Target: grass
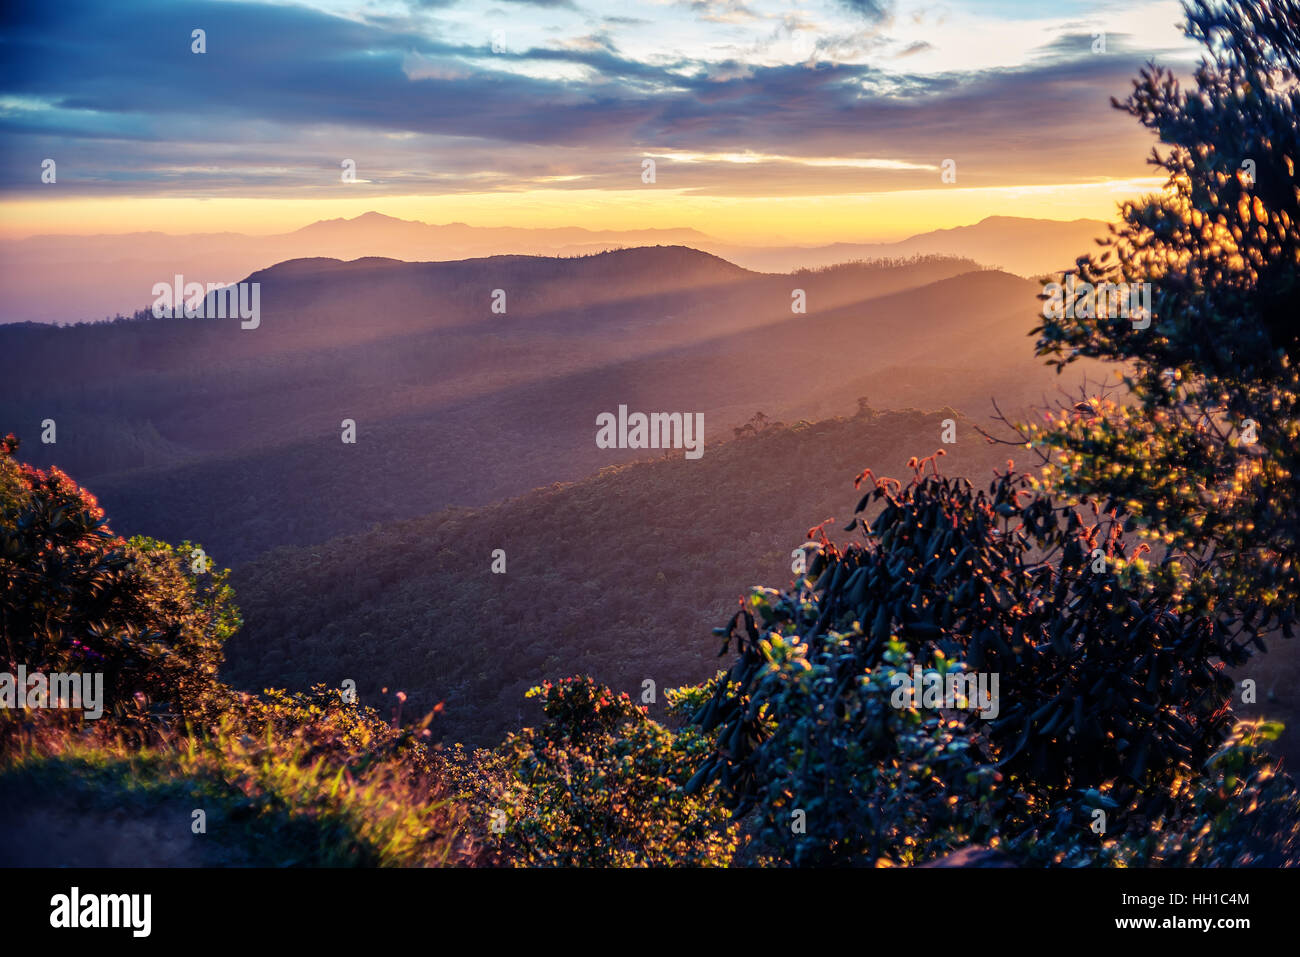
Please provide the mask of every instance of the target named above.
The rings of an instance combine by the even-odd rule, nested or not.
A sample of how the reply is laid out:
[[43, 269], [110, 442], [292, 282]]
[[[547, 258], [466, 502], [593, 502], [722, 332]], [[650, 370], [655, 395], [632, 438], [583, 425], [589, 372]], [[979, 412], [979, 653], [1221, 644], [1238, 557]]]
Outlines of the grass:
[[442, 866], [466, 862], [473, 853], [464, 828], [464, 812], [444, 795], [437, 780], [398, 755], [360, 761], [353, 749], [297, 729], [286, 731], [268, 720], [263, 733], [253, 734], [230, 716], [208, 732], [161, 732], [143, 746], [129, 734], [81, 730], [48, 720], [10, 729], [10, 743], [0, 760], [0, 805], [41, 809], [78, 824], [92, 823], [122, 811], [137, 820], [176, 809], [171, 817], [177, 834], [189, 840], [192, 808], [204, 810], [206, 832], [189, 843], [200, 863], [240, 863], [265, 866], [362, 867]]

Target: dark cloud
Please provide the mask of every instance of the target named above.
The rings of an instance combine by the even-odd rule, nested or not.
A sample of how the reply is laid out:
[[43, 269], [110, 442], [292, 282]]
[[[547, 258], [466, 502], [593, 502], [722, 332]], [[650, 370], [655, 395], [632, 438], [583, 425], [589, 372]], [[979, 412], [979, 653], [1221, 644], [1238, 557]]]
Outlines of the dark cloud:
[[893, 0], [839, 0], [843, 6], [871, 21], [878, 22], [888, 19], [892, 12]]
[[[67, 0], [58, 7], [32, 6], [10, 16], [0, 37], [0, 86], [8, 96], [49, 102], [53, 110], [0, 112], [0, 174], [11, 191], [43, 188], [32, 172], [46, 155], [59, 158], [59, 189], [197, 194], [267, 190], [283, 193], [337, 188], [339, 160], [353, 157], [369, 190], [515, 189], [540, 177], [578, 176], [572, 186], [623, 185], [643, 153], [666, 150], [879, 158], [929, 165], [956, 158], [963, 186], [1064, 182], [1110, 175], [1146, 175], [1147, 134], [1108, 105], [1110, 95], [1124, 95], [1142, 60], [1130, 53], [1068, 55], [1075, 46], [1045, 48], [1044, 58], [1025, 68], [933, 76], [884, 73], [864, 65], [775, 66], [678, 60], [648, 63], [626, 57], [598, 33], [584, 46], [490, 54], [487, 29], [481, 46], [463, 47], [413, 31], [355, 22], [303, 8], [272, 5], [151, 0], [105, 7], [85, 0]], [[915, 188], [935, 179], [930, 172], [665, 161], [659, 179], [702, 192], [748, 194]], [[527, 62], [583, 68], [586, 79], [529, 77], [502, 68]], [[190, 53], [190, 31], [207, 30], [207, 54]]]
[[1071, 32], [1060, 35], [1037, 49], [1034, 54], [1038, 59], [1058, 61], [1068, 60], [1089, 55], [1095, 56], [1138, 53], [1143, 49], [1133, 36], [1125, 33], [1092, 31], [1090, 32]]

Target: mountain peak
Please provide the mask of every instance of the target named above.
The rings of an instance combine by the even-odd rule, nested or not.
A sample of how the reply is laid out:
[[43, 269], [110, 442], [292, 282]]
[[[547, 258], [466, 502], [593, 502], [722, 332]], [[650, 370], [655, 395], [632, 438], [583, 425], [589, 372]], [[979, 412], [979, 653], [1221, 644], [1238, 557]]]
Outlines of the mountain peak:
[[374, 211], [368, 211], [352, 218], [340, 217], [319, 220], [298, 229], [295, 233], [314, 232], [326, 229], [336, 229], [349, 226], [364, 225], [374, 226], [395, 225], [427, 225], [416, 221], [404, 220]]

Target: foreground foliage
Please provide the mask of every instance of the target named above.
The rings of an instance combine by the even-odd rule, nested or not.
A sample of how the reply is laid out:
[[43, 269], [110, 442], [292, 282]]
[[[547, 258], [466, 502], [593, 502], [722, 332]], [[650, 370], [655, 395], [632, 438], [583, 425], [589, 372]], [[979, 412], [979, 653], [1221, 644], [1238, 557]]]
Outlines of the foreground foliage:
[[[1022, 429], [1022, 439], [1046, 456], [1045, 479], [1060, 491], [1124, 503], [1141, 535], [1169, 556], [1158, 577], [1179, 609], [1212, 619], [1216, 642], [1230, 661], [1264, 648], [1271, 634], [1294, 635], [1300, 594], [1300, 482], [1300, 378], [1300, 333], [1295, 306], [1300, 289], [1300, 66], [1300, 5], [1294, 0], [1193, 0], [1187, 4], [1187, 34], [1207, 48], [1191, 89], [1183, 89], [1172, 72], [1156, 66], [1143, 70], [1123, 108], [1158, 136], [1163, 148], [1154, 150], [1150, 161], [1168, 176], [1165, 192], [1121, 207], [1122, 221], [1100, 254], [1079, 258], [1075, 271], [1077, 292], [1039, 326], [1038, 352], [1061, 368], [1084, 358], [1117, 361], [1129, 370], [1123, 402], [1100, 393]], [[1109, 307], [1097, 286], [1151, 286], [1151, 314], [1136, 320]]]
[[[1233, 734], [1232, 694], [1210, 620], [1174, 608], [1167, 595], [1129, 574], [1126, 516], [1117, 508], [1059, 506], [1028, 477], [1007, 469], [984, 489], [939, 475], [934, 458], [916, 462], [909, 484], [874, 477], [857, 510], [884, 503], [875, 520], [855, 519], [864, 539], [839, 548], [816, 527], [807, 571], [787, 590], [755, 588], [720, 634], [738, 656], [692, 719], [719, 742], [691, 784], [716, 781], [736, 813], [758, 815], [762, 839], [796, 864], [916, 864], [971, 841], [1030, 848], [1043, 861], [1106, 860], [1116, 836], [1146, 839], [1150, 822], [1160, 821], [1180, 835], [1206, 804], [1204, 789], [1219, 787], [1201, 776]], [[917, 666], [942, 676], [981, 673], [998, 678], [998, 706], [982, 717], [966, 707], [894, 700], [895, 679]], [[1296, 822], [1268, 807], [1272, 850], [1257, 857], [1294, 855]], [[1211, 834], [1225, 843], [1205, 850], [1210, 857], [1235, 859], [1238, 831]]]
[[140, 694], [186, 718], [218, 706], [212, 699], [225, 641], [241, 625], [225, 571], [215, 570], [201, 548], [186, 541], [179, 549], [145, 537], [126, 539], [113, 534], [96, 499], [57, 468], [38, 470], [14, 461], [17, 440], [11, 435], [0, 441], [0, 655], [11, 674], [22, 663], [30, 672], [103, 672], [107, 702], [119, 710]]
[[128, 808], [136, 822], [152, 824], [156, 845], [138, 848], [121, 863], [284, 866], [437, 866], [476, 863], [481, 851], [467, 836], [464, 809], [451, 802], [440, 779], [428, 772], [429, 757], [413, 733], [390, 728], [373, 711], [342, 701], [338, 692], [320, 688], [304, 695], [271, 694], [266, 701], [242, 695], [239, 705], [203, 730], [161, 727], [144, 712], [82, 729], [43, 715], [18, 723], [6, 715], [0, 785], [8, 827], [25, 823], [19, 808], [32, 808], [55, 816], [55, 835], [82, 822], [103, 822], [96, 830], [110, 838], [110, 814]]
[[504, 809], [510, 860], [522, 866], [715, 866], [728, 864], [737, 846], [736, 826], [711, 794], [687, 795], [682, 789], [710, 742], [691, 728], [677, 734], [647, 717], [644, 708], [584, 677], [536, 687], [531, 693], [542, 698], [546, 721], [537, 729], [527, 728], [509, 737], [500, 750], [515, 777], [514, 797]]

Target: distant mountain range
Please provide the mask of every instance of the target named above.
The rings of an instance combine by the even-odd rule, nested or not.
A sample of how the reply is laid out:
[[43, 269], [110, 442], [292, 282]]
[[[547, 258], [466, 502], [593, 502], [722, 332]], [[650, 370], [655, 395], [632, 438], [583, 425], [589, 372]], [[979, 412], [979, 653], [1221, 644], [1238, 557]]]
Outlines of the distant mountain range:
[[874, 244], [839, 243], [814, 247], [753, 247], [707, 244], [701, 247], [750, 269], [782, 272], [804, 267], [812, 268], [846, 261], [925, 255], [957, 256], [972, 259], [984, 265], [1027, 277], [1056, 272], [1069, 268], [1077, 257], [1097, 250], [1094, 240], [1107, 236], [1107, 224], [1098, 220], [1084, 219], [1060, 221], [997, 216], [990, 217], [971, 225], [922, 233], [896, 243]]
[[551, 228], [476, 227], [459, 223], [433, 225], [370, 212], [351, 219], [322, 220], [289, 233], [261, 236], [232, 233], [173, 234], [158, 232], [82, 236], [50, 235], [0, 241], [0, 321], [68, 322], [92, 320], [149, 307], [155, 282], [170, 282], [177, 273], [197, 282], [236, 282], [257, 271], [294, 258], [331, 258], [345, 260], [374, 257], [416, 262], [451, 261], [506, 254], [564, 256], [650, 245], [683, 245], [710, 253], [755, 271], [788, 272], [857, 260], [933, 254], [966, 258], [1025, 277], [1069, 267], [1076, 256], [1094, 250], [1093, 239], [1105, 234], [1105, 224], [1094, 220], [1059, 221], [993, 217], [970, 226], [924, 233], [898, 243], [767, 247], [726, 243], [693, 229], [589, 230], [575, 227]]

